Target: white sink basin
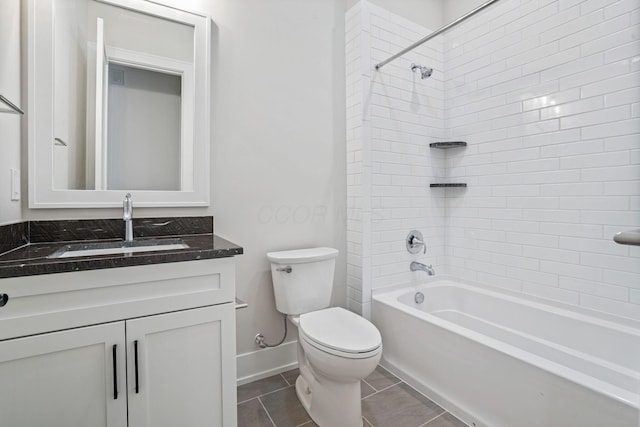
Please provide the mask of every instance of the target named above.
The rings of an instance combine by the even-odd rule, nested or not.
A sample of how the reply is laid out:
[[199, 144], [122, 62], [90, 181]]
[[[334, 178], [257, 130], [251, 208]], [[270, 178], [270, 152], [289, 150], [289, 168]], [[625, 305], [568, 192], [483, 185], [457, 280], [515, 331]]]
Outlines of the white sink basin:
[[141, 241], [129, 243], [119, 242], [113, 242], [82, 244], [68, 245], [48, 256], [47, 258], [53, 258], [57, 259], [62, 258], [81, 257], [120, 254], [125, 255], [140, 252], [151, 252], [186, 249], [190, 246], [179, 240], [174, 239], [165, 241]]

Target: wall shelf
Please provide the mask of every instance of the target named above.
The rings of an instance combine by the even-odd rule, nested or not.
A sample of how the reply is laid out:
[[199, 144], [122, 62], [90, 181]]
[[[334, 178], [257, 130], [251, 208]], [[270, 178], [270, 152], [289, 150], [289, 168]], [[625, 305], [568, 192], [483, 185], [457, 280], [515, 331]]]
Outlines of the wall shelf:
[[450, 141], [446, 142], [437, 142], [431, 143], [429, 144], [431, 148], [447, 149], [452, 148], [461, 147], [465, 147], [467, 146], [467, 142], [461, 141]]
[[[445, 149], [449, 149], [453, 148], [462, 147], [463, 148], [467, 146], [467, 142], [463, 141], [441, 141], [428, 144], [430, 148]], [[430, 186], [432, 188], [466, 188], [468, 184], [464, 183], [431, 183]]]
[[430, 186], [432, 188], [466, 188], [468, 184], [464, 183], [431, 183]]

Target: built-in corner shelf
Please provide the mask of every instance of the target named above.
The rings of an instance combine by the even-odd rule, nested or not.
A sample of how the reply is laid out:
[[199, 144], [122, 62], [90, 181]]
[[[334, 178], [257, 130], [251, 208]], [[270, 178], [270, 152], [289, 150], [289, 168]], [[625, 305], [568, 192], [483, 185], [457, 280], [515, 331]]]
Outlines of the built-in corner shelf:
[[[446, 149], [461, 147], [466, 147], [468, 142], [462, 141], [443, 141], [441, 142], [435, 142], [429, 144], [431, 148]], [[430, 186], [432, 188], [466, 188], [468, 184], [464, 183], [431, 183]]]
[[466, 188], [468, 184], [464, 183], [431, 183], [430, 186], [432, 188]]
[[438, 142], [430, 143], [430, 147], [433, 148], [446, 149], [460, 147], [465, 147], [467, 146], [467, 142], [461, 141], [447, 141], [445, 142]]

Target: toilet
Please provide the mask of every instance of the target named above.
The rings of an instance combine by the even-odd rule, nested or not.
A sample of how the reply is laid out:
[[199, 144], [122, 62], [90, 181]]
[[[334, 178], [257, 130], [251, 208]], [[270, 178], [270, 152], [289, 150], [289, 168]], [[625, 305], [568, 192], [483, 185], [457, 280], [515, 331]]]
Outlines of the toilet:
[[267, 253], [267, 257], [271, 264], [276, 307], [278, 311], [287, 315], [289, 320], [298, 327], [298, 361], [300, 374], [296, 381], [295, 387], [298, 398], [314, 422], [321, 427], [362, 427], [360, 380], [374, 371], [382, 355], [381, 335], [375, 326], [366, 319], [352, 312], [339, 307], [329, 307], [330, 303], [337, 249], [321, 247]]

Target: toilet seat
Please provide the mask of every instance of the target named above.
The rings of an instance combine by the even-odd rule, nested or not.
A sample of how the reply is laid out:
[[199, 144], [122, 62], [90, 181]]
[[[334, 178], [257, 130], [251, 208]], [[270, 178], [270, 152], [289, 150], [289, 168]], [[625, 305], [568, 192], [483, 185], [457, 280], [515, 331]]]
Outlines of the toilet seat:
[[302, 314], [299, 318], [299, 330], [300, 336], [307, 343], [323, 352], [346, 358], [356, 359], [372, 357], [378, 354], [381, 349], [381, 335], [375, 326], [366, 319], [354, 313], [339, 307], [330, 308]]

